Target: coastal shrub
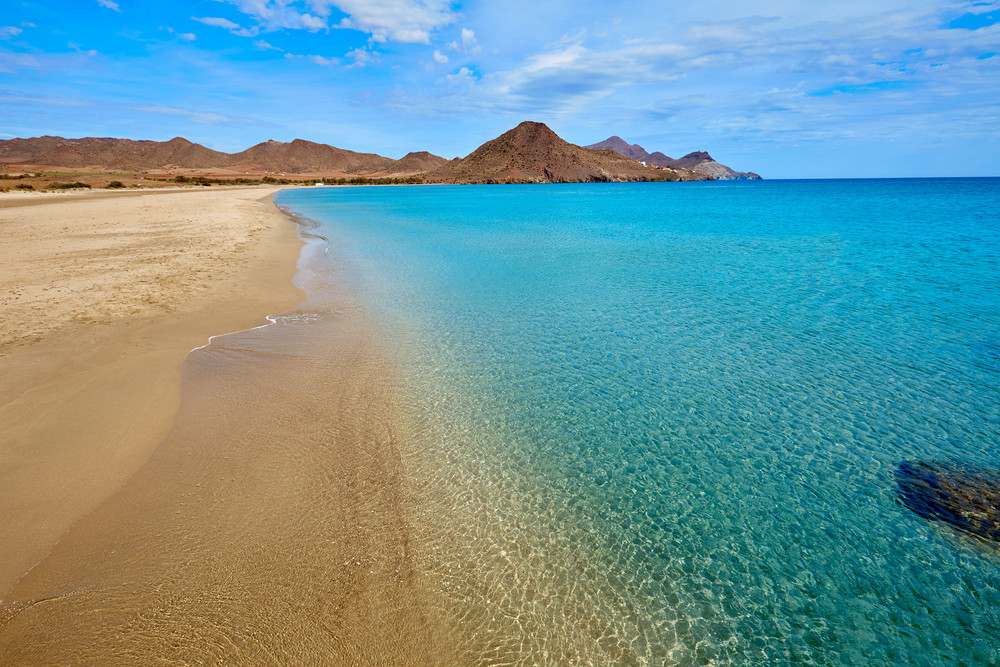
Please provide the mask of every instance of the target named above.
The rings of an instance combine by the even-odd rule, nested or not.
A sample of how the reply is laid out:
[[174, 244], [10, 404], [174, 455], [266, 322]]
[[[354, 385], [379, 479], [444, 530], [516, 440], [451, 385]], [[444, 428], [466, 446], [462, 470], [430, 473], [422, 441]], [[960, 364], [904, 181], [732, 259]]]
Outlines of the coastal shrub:
[[121, 181], [114, 180], [108, 183], [106, 187], [109, 189], [118, 189], [126, 187]]
[[172, 180], [177, 183], [188, 183], [190, 179], [188, 177], [181, 175], [175, 176]]
[[34, 190], [34, 189], [33, 185], [29, 184], [22, 183], [15, 186], [14, 185], [14, 189], [29, 190]]
[[52, 182], [47, 185], [45, 189], [51, 189], [58, 190], [63, 189], [90, 188], [91, 186], [87, 184], [77, 181], [78, 182], [68, 183]]

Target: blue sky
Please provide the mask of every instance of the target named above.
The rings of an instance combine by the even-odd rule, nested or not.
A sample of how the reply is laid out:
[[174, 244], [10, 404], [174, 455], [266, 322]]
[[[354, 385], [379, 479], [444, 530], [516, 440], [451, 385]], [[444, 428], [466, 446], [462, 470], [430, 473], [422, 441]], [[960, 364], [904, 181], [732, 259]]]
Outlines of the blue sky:
[[725, 165], [771, 177], [1000, 176], [1000, 1], [840, 0], [835, 3], [804, 1], [633, 0], [629, 2], [530, 0], [477, 1], [417, 0], [216, 0], [153, 3], [146, 0], [5, 1], [0, 20], [0, 138], [51, 134], [69, 137], [104, 136], [165, 140], [179, 135], [218, 150], [237, 152], [261, 141], [302, 138], [398, 158], [412, 150], [428, 150], [447, 157], [462, 156], [525, 119], [545, 122], [568, 141], [588, 145], [614, 134], [674, 157], [704, 149]]

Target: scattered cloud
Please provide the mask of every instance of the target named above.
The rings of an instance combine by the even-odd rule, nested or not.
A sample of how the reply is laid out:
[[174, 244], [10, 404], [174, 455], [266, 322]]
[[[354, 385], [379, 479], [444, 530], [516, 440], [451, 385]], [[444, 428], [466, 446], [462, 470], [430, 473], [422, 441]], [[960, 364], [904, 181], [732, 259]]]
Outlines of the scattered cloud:
[[[302, 3], [291, 0], [224, 0], [230, 4], [235, 5], [239, 11], [250, 17], [259, 24], [251, 29], [256, 34], [262, 30], [269, 31], [284, 29], [305, 29], [314, 32], [328, 28], [326, 21], [321, 17], [302, 7]], [[307, 4], [324, 6], [324, 3], [311, 2]]]
[[329, 58], [317, 55], [314, 55], [309, 57], [312, 62], [319, 65], [326, 66], [333, 66], [339, 64], [340, 60], [336, 58]]
[[193, 20], [210, 26], [219, 27], [232, 31], [242, 29], [240, 25], [233, 22], [227, 19], [218, 17], [191, 17]]
[[347, 67], [352, 68], [359, 68], [364, 67], [371, 62], [377, 62], [378, 59], [375, 53], [365, 48], [358, 48], [348, 52], [346, 56], [352, 58], [354, 62]]
[[442, 53], [438, 50], [433, 51], [433, 57], [434, 61], [440, 64], [444, 64], [449, 62], [448, 56]]
[[451, 42], [447, 45], [451, 50], [470, 55], [478, 55], [482, 50], [476, 39], [474, 31], [466, 28], [461, 28], [460, 39]]
[[233, 35], [248, 37], [253, 37], [259, 34], [260, 28], [256, 26], [245, 28], [236, 23], [224, 18], [214, 17], [190, 17], [194, 20], [204, 24], [216, 27], [220, 27], [230, 31]]
[[170, 27], [161, 27], [162, 30], [165, 30], [169, 33], [174, 35], [183, 40], [188, 41], [195, 41], [198, 37], [193, 33], [189, 32], [185, 33], [178, 33], [174, 28]]
[[192, 122], [203, 125], [224, 125], [233, 123], [254, 125], [258, 123], [254, 119], [204, 111], [188, 109], [164, 105], [123, 105], [127, 108], [136, 111], [183, 117]]
[[[453, 23], [456, 17], [451, 9], [449, 0], [224, 0], [257, 22], [257, 30], [303, 29], [313, 32], [334, 28], [356, 30], [369, 34], [372, 42], [430, 43], [431, 32]], [[341, 16], [339, 21], [330, 25], [334, 12]]]
[[112, 0], [97, 0], [98, 4], [106, 8], [113, 10], [117, 12], [122, 12], [118, 4]]
[[254, 42], [254, 46], [256, 46], [259, 48], [270, 50], [274, 50], [280, 52], [284, 52], [284, 49], [275, 46], [262, 39], [261, 39]]
[[0, 28], [0, 39], [6, 40], [15, 37], [23, 32], [22, 28], [20, 28], [13, 26], [4, 26]]
[[446, 76], [446, 80], [451, 84], [471, 84], [477, 81], [479, 79], [470, 68], [463, 66], [456, 72]]

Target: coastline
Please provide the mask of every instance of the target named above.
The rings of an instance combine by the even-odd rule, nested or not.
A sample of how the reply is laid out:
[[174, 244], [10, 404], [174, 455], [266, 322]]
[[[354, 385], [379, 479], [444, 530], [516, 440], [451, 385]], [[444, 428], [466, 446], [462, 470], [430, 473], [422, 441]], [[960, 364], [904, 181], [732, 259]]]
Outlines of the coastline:
[[[455, 660], [446, 625], [432, 607], [415, 551], [411, 503], [400, 458], [402, 437], [396, 413], [397, 374], [363, 307], [324, 259], [327, 243], [284, 214], [268, 199], [249, 208], [267, 208], [270, 223], [246, 249], [251, 258], [189, 308], [111, 324], [70, 323], [0, 359], [20, 372], [21, 384], [5, 380], [1, 418], [24, 433], [1, 443], [20, 457], [20, 465], [0, 471], [22, 485], [4, 490], [3, 502], [19, 502], [26, 512], [2, 527], [14, 538], [31, 534], [32, 542], [6, 558], [8, 584], [0, 587], [0, 664], [181, 664], [219, 662], [255, 664], [452, 664]], [[66, 512], [64, 494], [53, 494], [54, 486], [72, 489], [76, 499]], [[98, 344], [93, 352], [74, 359], [91, 339]], [[45, 524], [26, 516], [32, 510], [49, 515]], [[299, 255], [293, 288], [290, 251]], [[264, 313], [281, 312], [262, 327]], [[213, 224], [220, 212], [205, 206]]]
[[0, 326], [0, 508], [0, 540], [5, 546], [0, 565], [0, 600], [24, 573], [44, 557], [70, 526], [119, 488], [147, 459], [169, 429], [180, 400], [180, 365], [188, 351], [206, 343], [210, 336], [265, 324], [264, 315], [289, 309], [302, 300], [302, 293], [292, 284], [300, 243], [295, 226], [270, 203], [278, 187], [211, 190], [0, 196], [0, 246], [5, 317]]

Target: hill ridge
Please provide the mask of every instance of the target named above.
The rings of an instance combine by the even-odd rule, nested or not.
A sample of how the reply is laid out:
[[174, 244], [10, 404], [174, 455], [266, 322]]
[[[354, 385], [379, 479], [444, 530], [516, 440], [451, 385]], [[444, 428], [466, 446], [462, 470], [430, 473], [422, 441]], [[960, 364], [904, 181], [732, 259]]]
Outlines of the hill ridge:
[[589, 150], [613, 150], [626, 157], [655, 166], [680, 168], [707, 174], [718, 180], [758, 180], [762, 178], [757, 174], [752, 172], [739, 172], [714, 160], [710, 154], [704, 151], [693, 151], [676, 160], [659, 151], [650, 153], [638, 144], [629, 144], [619, 136], [613, 135], [606, 140], [583, 147]]

